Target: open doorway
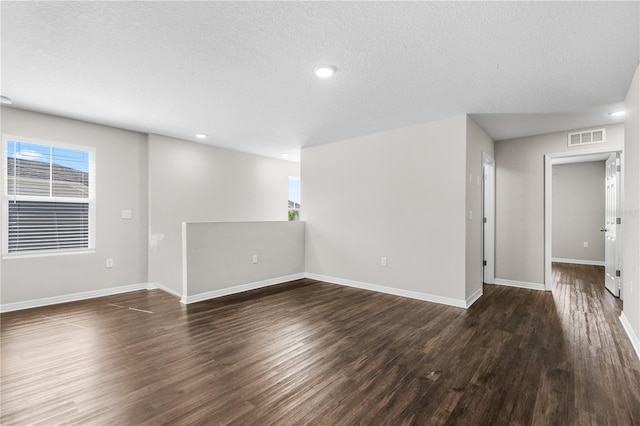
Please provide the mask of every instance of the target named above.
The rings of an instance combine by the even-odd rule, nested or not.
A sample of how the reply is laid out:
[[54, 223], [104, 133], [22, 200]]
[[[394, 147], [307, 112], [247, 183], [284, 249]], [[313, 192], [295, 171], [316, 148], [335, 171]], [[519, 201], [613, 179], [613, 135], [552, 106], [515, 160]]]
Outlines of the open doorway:
[[[552, 262], [593, 264], [605, 266], [606, 276], [604, 281], [608, 290], [615, 296], [620, 296], [621, 278], [621, 246], [619, 237], [621, 233], [621, 223], [622, 201], [620, 196], [622, 157], [621, 151], [585, 151], [575, 154], [554, 154], [545, 156], [545, 290], [551, 290], [554, 284], [552, 274]], [[573, 203], [578, 204], [577, 198], [572, 200], [571, 186], [563, 187], [559, 185], [563, 177], [559, 173], [571, 170], [582, 170], [582, 179], [588, 167], [585, 163], [591, 163], [591, 168], [598, 171], [597, 182], [590, 181], [594, 189], [584, 196], [600, 198], [591, 202], [596, 204], [598, 211], [586, 211], [587, 207], [574, 205], [572, 210], [574, 217], [565, 218], [557, 211]], [[554, 188], [564, 193], [554, 195]], [[554, 179], [558, 180], [555, 186]]]
[[483, 258], [483, 282], [486, 284], [495, 284], [495, 160], [489, 155], [483, 152], [482, 157], [483, 184], [482, 187], [482, 209], [483, 219], [482, 236]]

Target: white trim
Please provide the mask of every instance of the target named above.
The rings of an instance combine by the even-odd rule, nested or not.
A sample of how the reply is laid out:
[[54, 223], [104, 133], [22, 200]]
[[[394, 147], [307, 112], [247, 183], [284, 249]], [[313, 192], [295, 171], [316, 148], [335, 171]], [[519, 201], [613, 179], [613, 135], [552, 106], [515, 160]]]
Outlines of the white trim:
[[153, 290], [158, 289], [178, 297], [182, 297], [182, 295], [178, 292], [170, 288], [160, 284], [156, 283], [148, 283], [146, 287], [147, 290]]
[[[624, 228], [627, 220], [622, 220], [622, 223], [618, 227], [618, 233], [616, 237], [618, 244], [617, 248], [618, 264], [618, 269], [624, 273], [624, 258], [623, 254], [624, 242]], [[624, 210], [624, 197], [625, 183], [624, 177], [625, 175], [624, 170], [625, 166], [624, 157], [625, 155], [623, 149], [619, 153], [620, 163], [619, 182], [620, 186], [619, 199], [620, 201], [618, 206], [620, 210], [619, 214], [623, 214]], [[619, 285], [619, 299], [624, 301], [624, 285]], [[623, 282], [619, 282], [619, 284], [623, 284]]]
[[67, 250], [48, 251], [26, 252], [20, 252], [16, 253], [4, 254], [0, 257], [4, 260], [45, 257], [58, 256], [76, 255], [95, 254], [96, 250], [94, 249], [82, 249], [75, 248]]
[[[612, 148], [591, 149], [587, 149], [576, 151], [545, 154], [544, 159], [544, 258], [544, 284], [546, 290], [552, 290], [553, 281], [551, 265], [552, 261], [552, 237], [551, 233], [552, 227], [552, 181], [553, 177], [552, 168], [553, 164], [566, 164], [579, 162], [586, 157], [602, 154], [620, 153], [622, 167], [624, 167], [623, 156], [624, 154], [623, 147], [610, 147]], [[620, 200], [623, 206], [624, 201]]]
[[330, 283], [367, 290], [425, 301], [443, 304], [456, 307], [464, 308], [468, 307], [466, 300], [452, 298], [412, 291], [361, 282], [311, 273], [304, 273], [305, 277], [316, 280]]
[[640, 339], [635, 333], [624, 312], [622, 312], [620, 316], [620, 320], [623, 326], [624, 330], [625, 330], [638, 357], [640, 360]]
[[182, 295], [180, 302], [184, 304], [189, 304], [202, 301], [238, 293], [287, 282], [305, 278], [305, 274], [303, 273], [296, 274], [269, 279], [261, 281], [245, 284], [235, 286], [206, 292], [193, 295]]
[[551, 261], [553, 262], [562, 263], [575, 264], [584, 265], [605, 266], [605, 261], [587, 260], [574, 259], [562, 258], [558, 258], [552, 257]]
[[[496, 197], [495, 182], [496, 167], [494, 158], [490, 155], [483, 151], [482, 154], [482, 169], [483, 183], [481, 188], [482, 220], [481, 225], [482, 229], [481, 236], [483, 261], [486, 261], [486, 265], [483, 264], [483, 282], [493, 284], [495, 277], [495, 214], [496, 210], [495, 201]], [[490, 173], [486, 173], [485, 166], [491, 167]], [[486, 217], [487, 222], [483, 223]], [[485, 232], [489, 230], [489, 235]]]
[[545, 163], [544, 164], [544, 290], [551, 290], [553, 285], [552, 268], [552, 262], [551, 258], [552, 254], [552, 163], [553, 161], [551, 155], [545, 155], [544, 158]]
[[468, 308], [480, 298], [483, 294], [483, 288], [481, 287], [469, 297], [466, 300], [466, 306], [464, 307]]
[[96, 290], [57, 296], [10, 303], [0, 305], [0, 312], [8, 312], [39, 307], [89, 299], [106, 296], [148, 289], [148, 283], [141, 283], [135, 284]]
[[[21, 255], [32, 257], [37, 257], [41, 254], [46, 256], [59, 251], [55, 249], [50, 249], [26, 251], [21, 251], [14, 253], [9, 253], [8, 232], [8, 204], [9, 200], [46, 202], [50, 203], [59, 202], [83, 204], [88, 204], [88, 227], [87, 248], [75, 248], [67, 250], [59, 250], [61, 254], [87, 252], [96, 251], [96, 213], [97, 209], [96, 184], [97, 176], [96, 153], [97, 148], [88, 146], [19, 136], [3, 133], [1, 150], [2, 156], [0, 172], [3, 176], [0, 196], [1, 206], [0, 215], [2, 219], [4, 232], [0, 232], [2, 236], [0, 243], [2, 256], [3, 259]], [[8, 194], [8, 179], [5, 179], [8, 172], [8, 166], [7, 147], [9, 142], [20, 142], [49, 147], [51, 156], [49, 164], [53, 164], [52, 148], [68, 149], [78, 151], [86, 151], [88, 155], [88, 168], [87, 172], [89, 179], [88, 194], [87, 198], [65, 197], [54, 197], [50, 189], [49, 195], [30, 195]]]
[[495, 280], [495, 284], [498, 285], [528, 289], [545, 291], [546, 289], [546, 284], [525, 282], [521, 281], [511, 280], [496, 278]]
[[[182, 290], [183, 294], [181, 295], [183, 299], [187, 297], [188, 291], [188, 276], [187, 272], [188, 268], [187, 249], [187, 222], [182, 222], [181, 227], [181, 243], [182, 241], [181, 251], [182, 265], [181, 263], [182, 271]], [[180, 301], [183, 303], [189, 303], [182, 300]]]

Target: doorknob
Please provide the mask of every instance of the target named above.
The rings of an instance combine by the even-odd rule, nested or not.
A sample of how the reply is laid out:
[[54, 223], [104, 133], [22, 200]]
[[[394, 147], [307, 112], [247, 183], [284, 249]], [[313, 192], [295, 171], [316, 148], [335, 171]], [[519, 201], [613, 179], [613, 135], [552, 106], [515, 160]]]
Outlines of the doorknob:
[[599, 230], [602, 232], [608, 232], [608, 229], [606, 228], [602, 229]]

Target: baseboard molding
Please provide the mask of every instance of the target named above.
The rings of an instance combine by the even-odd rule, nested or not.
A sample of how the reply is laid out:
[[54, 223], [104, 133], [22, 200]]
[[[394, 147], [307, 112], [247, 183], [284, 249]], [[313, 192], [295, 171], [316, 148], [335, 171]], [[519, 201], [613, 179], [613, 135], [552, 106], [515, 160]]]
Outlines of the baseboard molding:
[[181, 294], [174, 290], [160, 284], [156, 283], [148, 283], [146, 289], [149, 290], [153, 290], [158, 289], [180, 298], [182, 297], [182, 294]]
[[481, 287], [469, 297], [466, 300], [466, 306], [464, 307], [468, 308], [480, 298], [483, 294], [483, 288]]
[[575, 264], [586, 265], [601, 266], [605, 266], [605, 261], [585, 260], [576, 259], [560, 258], [551, 258], [552, 262], [562, 263]]
[[499, 285], [528, 289], [536, 290], [540, 290], [544, 291], [545, 289], [544, 284], [519, 281], [514, 280], [510, 280], [495, 278], [494, 284]]
[[64, 303], [83, 300], [135, 291], [145, 290], [149, 287], [147, 283], [135, 284], [90, 291], [70, 294], [50, 297], [18, 302], [9, 303], [0, 305], [0, 313], [8, 312], [33, 308]]
[[463, 308], [469, 307], [466, 300], [445, 297], [423, 293], [372, 284], [351, 280], [310, 273], [305, 273], [305, 277], [316, 280], [330, 283], [367, 290], [414, 299]]
[[637, 356], [640, 360], [640, 339], [635, 333], [624, 312], [622, 312], [620, 316], [620, 320], [631, 342], [631, 343], [635, 350]]
[[239, 293], [265, 287], [305, 278], [305, 273], [299, 273], [270, 279], [236, 286], [217, 290], [210, 291], [193, 295], [182, 295], [180, 302], [184, 304], [188, 304]]

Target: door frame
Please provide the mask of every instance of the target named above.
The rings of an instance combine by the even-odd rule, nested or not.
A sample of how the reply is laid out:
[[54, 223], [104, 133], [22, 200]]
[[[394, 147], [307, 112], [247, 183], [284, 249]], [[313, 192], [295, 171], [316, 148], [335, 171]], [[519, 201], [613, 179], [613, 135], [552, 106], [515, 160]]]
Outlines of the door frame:
[[[595, 149], [583, 150], [579, 152], [566, 152], [549, 154], [545, 154], [544, 159], [544, 284], [545, 290], [550, 291], [553, 287], [552, 264], [552, 181], [553, 178], [552, 169], [553, 164], [566, 164], [584, 162], [586, 157], [591, 157], [594, 159], [589, 161], [605, 161], [610, 154], [620, 153], [621, 171], [624, 167], [624, 153], [622, 148], [608, 148], [606, 149]], [[620, 186], [621, 194], [624, 194], [624, 190], [623, 173], [621, 172]], [[619, 259], [622, 259], [622, 245], [620, 240], [618, 247], [618, 251]], [[619, 207], [622, 211], [624, 201], [622, 195], [620, 199]], [[620, 268], [622, 271], [622, 260], [620, 260]], [[622, 234], [621, 227], [620, 234]]]
[[[483, 282], [487, 284], [495, 284], [495, 161], [492, 156], [482, 151], [482, 214], [483, 219], [482, 228], [482, 259], [487, 262], [483, 267]], [[490, 168], [491, 172], [486, 174], [486, 167]], [[483, 221], [486, 217], [486, 222]]]
[[[616, 218], [622, 218], [622, 212], [620, 207], [621, 187], [621, 157], [619, 153], [610, 155], [606, 162], [606, 170], [607, 192], [605, 204], [605, 218], [604, 231], [611, 226], [615, 230], [614, 254], [606, 249], [610, 246], [608, 234], [605, 231], [605, 286], [615, 297], [621, 297], [621, 277], [616, 276], [616, 270], [621, 270], [621, 266], [620, 255], [622, 254], [620, 241], [622, 224], [618, 224]], [[615, 190], [614, 201], [615, 199], [614, 214], [611, 216], [609, 200], [609, 163], [613, 160], [613, 165], [617, 165], [617, 169], [614, 172]], [[609, 289], [610, 278], [613, 278], [613, 290]], [[613, 219], [611, 224], [608, 220]]]

